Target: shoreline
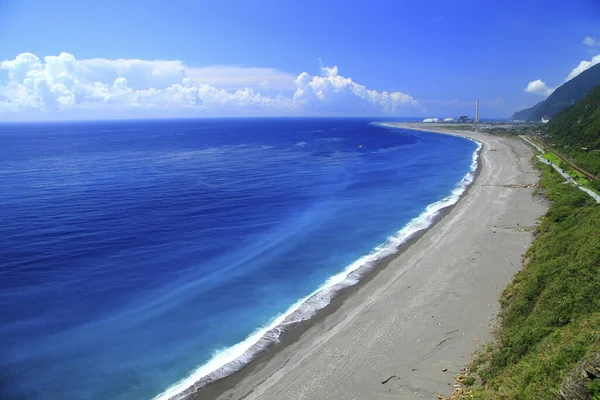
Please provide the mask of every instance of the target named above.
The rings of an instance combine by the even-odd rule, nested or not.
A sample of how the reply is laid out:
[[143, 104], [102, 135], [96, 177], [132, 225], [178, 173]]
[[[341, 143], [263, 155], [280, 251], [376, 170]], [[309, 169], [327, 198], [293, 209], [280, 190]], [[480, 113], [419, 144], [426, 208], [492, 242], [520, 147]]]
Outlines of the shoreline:
[[[375, 265], [367, 270], [356, 284], [345, 287], [334, 293], [333, 297], [327, 305], [319, 310], [310, 318], [294, 324], [281, 333], [281, 339], [263, 350], [244, 366], [231, 374], [202, 386], [192, 393], [182, 395], [181, 400], [195, 400], [216, 399], [225, 393], [228, 389], [254, 373], [262, 369], [269, 360], [276, 356], [279, 351], [296, 342], [307, 330], [323, 321], [324, 319], [338, 311], [345, 301], [360, 289], [364, 285], [372, 280], [380, 271], [384, 269], [398, 256], [416, 242], [456, 207], [462, 197], [466, 195], [475, 180], [480, 169], [480, 163], [478, 159], [477, 165], [473, 172], [473, 182], [467, 186], [456, 202], [439, 210], [429, 226], [414, 233], [404, 242], [395, 248], [394, 252], [376, 261]], [[480, 153], [481, 148], [475, 152]]]
[[[463, 208], [463, 203], [477, 184], [484, 164], [482, 155], [494, 150], [488, 148], [490, 138], [485, 135], [468, 132], [440, 131], [437, 127], [411, 123], [382, 123], [389, 128], [399, 128], [458, 136], [476, 141], [481, 144], [472, 182], [463, 191], [454, 203], [440, 210], [428, 227], [420, 230], [395, 249], [393, 253], [381, 259], [361, 277], [359, 282], [337, 291], [329, 303], [310, 318], [290, 326], [282, 336], [280, 341], [260, 352], [245, 366], [233, 373], [199, 388], [190, 389], [175, 398], [181, 399], [238, 398], [253, 397], [264, 398], [260, 395], [279, 386], [284, 388], [278, 391], [280, 397], [284, 392], [287, 398], [317, 398], [316, 390], [322, 390], [323, 386], [308, 385], [314, 389], [307, 390], [305, 384], [300, 392], [289, 385], [280, 383], [287, 377], [298, 371], [310, 375], [313, 369], [301, 367], [308, 355], [297, 355], [307, 353], [317, 356], [314, 352], [308, 351], [316, 346], [334, 350], [345, 340], [327, 340], [324, 344], [320, 339], [323, 333], [330, 335], [353, 324], [341, 326], [340, 322], [346, 320], [347, 311], [359, 312], [364, 308], [360, 296], [376, 302], [380, 300], [381, 284], [375, 281], [382, 279], [381, 275], [393, 273], [391, 269], [410, 253], [419, 245], [427, 247], [427, 237], [456, 210]], [[402, 379], [395, 375], [389, 374], [394, 383], [386, 380], [386, 389], [392, 391], [395, 381]], [[319, 394], [318, 398], [343, 398], [348, 397], [338, 392], [335, 396]], [[323, 362], [314, 361], [317, 369], [322, 368]], [[417, 368], [411, 368], [413, 375], [419, 375]], [[420, 389], [416, 387], [417, 391], [405, 398], [413, 398], [414, 393], [419, 393]], [[451, 338], [443, 340], [436, 347], [440, 346]], [[291, 378], [297, 387], [298, 379]], [[464, 358], [466, 352], [462, 351], [460, 356]], [[363, 333], [361, 340], [369, 336]], [[286, 367], [288, 371], [277, 371]], [[291, 365], [294, 358], [299, 360]], [[435, 393], [427, 388], [429, 394]], [[486, 137], [486, 141], [477, 140]], [[470, 349], [467, 356], [475, 349]], [[497, 137], [493, 141], [501, 141]], [[403, 268], [408, 271], [410, 266]], [[360, 319], [360, 314], [354, 317]], [[382, 378], [381, 385], [386, 378]], [[404, 275], [405, 271], [399, 274]]]
[[[360, 289], [361, 285], [369, 282], [383, 269], [387, 267], [396, 256], [422, 237], [428, 228], [418, 232], [397, 248], [396, 252], [379, 260], [376, 266], [366, 272], [357, 284], [346, 287], [336, 292], [330, 303], [321, 309], [312, 317], [289, 326], [287, 330], [282, 333], [281, 340], [266, 348], [242, 368], [226, 376], [199, 388], [196, 392], [184, 395], [181, 399], [185, 400], [216, 399], [225, 393], [228, 389], [264, 367], [268, 361], [274, 358], [278, 352], [295, 342], [308, 330], [313, 326], [323, 321], [329, 316], [335, 313], [343, 305], [344, 301]], [[434, 223], [445, 216], [454, 205], [450, 205], [442, 211]]]
[[[216, 398], [235, 382], [239, 382], [277, 354], [279, 350], [296, 341], [308, 329], [336, 311], [342, 305], [344, 301], [363, 285], [371, 280], [380, 270], [384, 268], [396, 257], [413, 243], [417, 241], [455, 207], [471, 188], [481, 168], [480, 154], [482, 150], [482, 144], [474, 139], [470, 139], [479, 145], [473, 154], [471, 168], [453, 190], [445, 197], [427, 206], [421, 214], [411, 220], [391, 238], [395, 238], [404, 230], [420, 220], [423, 216], [428, 217], [428, 211], [430, 207], [445, 203], [450, 201], [451, 203], [433, 211], [430, 217], [425, 219], [427, 225], [412, 231], [397, 245], [390, 250], [387, 242], [381, 245], [381, 251], [387, 250], [391, 252], [373, 261], [367, 261], [345, 275], [344, 281], [355, 275], [357, 280], [354, 284], [344, 285], [340, 282], [330, 287], [329, 300], [327, 304], [319, 309], [311, 316], [298, 322], [285, 323], [285, 320], [293, 316], [294, 312], [287, 314], [292, 309], [298, 304], [303, 305], [315, 297], [327, 292], [326, 282], [318, 289], [288, 309], [285, 319], [276, 325], [272, 326], [261, 335], [259, 340], [247, 349], [241, 357], [229, 362], [197, 380], [191, 385], [170, 395], [167, 394], [170, 389], [175, 388], [177, 383], [153, 399], [155, 400], [172, 399], [182, 400]], [[277, 339], [265, 345], [261, 343], [265, 337], [271, 337], [277, 334]], [[376, 253], [372, 252], [358, 259], [355, 263]], [[388, 126], [381, 125], [394, 130], [396, 126]], [[338, 289], [334, 289], [336, 285], [343, 285]], [[333, 276], [344, 274], [345, 270]], [[259, 350], [251, 350], [257, 346]], [[233, 372], [226, 371], [233, 368]]]

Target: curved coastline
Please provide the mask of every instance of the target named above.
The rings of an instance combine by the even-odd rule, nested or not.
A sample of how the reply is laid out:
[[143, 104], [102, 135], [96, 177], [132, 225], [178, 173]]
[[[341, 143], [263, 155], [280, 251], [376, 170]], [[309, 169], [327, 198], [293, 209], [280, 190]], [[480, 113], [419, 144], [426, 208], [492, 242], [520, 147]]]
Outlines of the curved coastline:
[[[531, 194], [540, 175], [531, 162], [532, 151], [524, 142], [511, 137], [452, 131], [452, 135], [473, 138], [483, 143], [476, 180], [465, 192], [458, 203], [433, 225], [384, 262], [358, 284], [337, 296], [328, 307], [301, 328], [302, 333], [291, 332], [283, 345], [277, 345], [242, 370], [197, 392], [193, 399], [236, 399], [279, 400], [283, 398], [332, 400], [366, 398], [425, 399], [451, 397], [455, 377], [465, 366], [474, 351], [490, 339], [499, 307], [498, 298], [521, 266], [522, 257], [533, 240], [531, 231], [521, 227], [534, 227], [547, 208]], [[444, 127], [421, 124], [401, 123], [400, 128], [430, 132]]]
[[[214, 398], [223, 391], [216, 385], [220, 382], [227, 380], [235, 374], [240, 372], [276, 346], [284, 346], [295, 339], [305, 329], [317, 320], [318, 314], [326, 315], [334, 311], [346, 295], [367, 281], [414, 241], [421, 236], [451, 210], [468, 191], [480, 171], [480, 154], [483, 144], [474, 138], [460, 135], [453, 135], [477, 143], [477, 147], [472, 156], [470, 169], [449, 195], [427, 206], [420, 215], [414, 218], [394, 235], [388, 238], [386, 242], [376, 247], [368, 254], [355, 261], [339, 273], [332, 276], [317, 289], [294, 304], [285, 312], [273, 318], [268, 325], [257, 329], [243, 341], [214, 354], [209, 361], [197, 368], [184, 378], [153, 398], [153, 400], [178, 400], [194, 398], [201, 393], [205, 394], [201, 398]], [[377, 123], [387, 128], [413, 129], [405, 126], [383, 123]], [[415, 129], [435, 134], [444, 133], [422, 129]]]

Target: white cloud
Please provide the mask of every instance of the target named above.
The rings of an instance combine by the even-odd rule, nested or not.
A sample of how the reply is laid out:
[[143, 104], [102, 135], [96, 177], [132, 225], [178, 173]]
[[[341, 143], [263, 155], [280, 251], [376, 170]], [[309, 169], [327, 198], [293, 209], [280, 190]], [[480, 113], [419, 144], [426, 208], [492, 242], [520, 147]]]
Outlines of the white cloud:
[[[572, 79], [580, 74], [586, 70], [600, 63], [600, 54], [596, 54], [590, 61], [585, 60], [581, 61], [567, 76], [564, 80], [564, 83]], [[552, 93], [555, 89], [548, 88], [544, 82], [539, 79], [534, 81], [530, 81], [525, 90], [526, 92], [538, 94], [542, 95], [547, 96]], [[584, 44], [588, 46], [593, 47], [598, 44], [596, 39], [589, 36], [586, 36], [582, 42]]]
[[321, 76], [311, 76], [306, 73], [300, 74], [295, 81], [297, 89], [293, 97], [294, 103], [322, 111], [345, 111], [364, 110], [392, 112], [396, 111], [403, 106], [418, 106], [418, 102], [409, 95], [399, 92], [377, 92], [355, 82], [350, 78], [340, 76], [337, 67], [321, 67]]
[[296, 89], [294, 82], [296, 76], [292, 74], [270, 68], [262, 68], [239, 66], [208, 66], [210, 67], [192, 68], [186, 68], [187, 75], [198, 82], [228, 89], [248, 88], [274, 90], [279, 91], [292, 91]]
[[581, 61], [579, 65], [571, 71], [565, 80], [565, 82], [575, 77], [584, 71], [595, 65], [600, 63], [600, 54], [599, 54], [595, 56], [589, 61]]
[[539, 79], [536, 80], [532, 81], [529, 82], [527, 86], [524, 90], [529, 93], [532, 93], [541, 95], [545, 96], [549, 96], [556, 89], [550, 88], [541, 80]]
[[591, 47], [595, 46], [596, 42], [596, 38], [593, 38], [589, 36], [586, 36], [582, 42], [582, 43], [590, 47]]
[[[160, 112], [172, 115], [185, 111], [194, 115], [238, 115], [242, 114], [275, 115], [336, 112], [361, 114], [368, 113], [393, 112], [404, 106], [411, 107], [418, 106], [417, 101], [410, 96], [400, 92], [377, 92], [355, 82], [351, 79], [339, 75], [337, 67], [322, 67], [322, 76], [311, 76], [305, 72], [296, 77], [276, 69], [233, 66], [218, 66], [198, 68], [189, 67], [179, 61], [123, 59], [99, 59], [77, 60], [72, 54], [62, 53], [57, 56], [48, 56], [42, 59], [32, 53], [22, 53], [13, 60], [1, 61], [0, 69], [6, 72], [8, 79], [0, 84], [0, 111], [29, 112], [42, 111], [48, 113], [98, 110], [105, 112], [117, 111], [122, 114], [128, 110], [145, 110], [150, 113]], [[264, 91], [287, 91], [289, 95], [278, 94], [264, 95]]]
[[[118, 59], [114, 60], [106, 59], [90, 59], [88, 60], [74, 61], [83, 67], [79, 71], [87, 80], [94, 81], [113, 81], [118, 78], [124, 78], [128, 80], [130, 86], [135, 89], [147, 88], [149, 86], [159, 89], [164, 89], [175, 83], [181, 82], [183, 78], [187, 76], [187, 72], [185, 66], [179, 61], [155, 60], [151, 61], [135, 59]], [[74, 59], [73, 56], [67, 53], [62, 53], [59, 57], [67, 54]]]

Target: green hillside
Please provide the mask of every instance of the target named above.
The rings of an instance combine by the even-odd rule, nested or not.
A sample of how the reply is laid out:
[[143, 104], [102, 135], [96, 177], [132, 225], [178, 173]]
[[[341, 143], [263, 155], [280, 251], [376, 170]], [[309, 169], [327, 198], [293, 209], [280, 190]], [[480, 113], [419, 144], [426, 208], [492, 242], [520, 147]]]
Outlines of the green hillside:
[[[502, 399], [517, 400], [564, 400], [579, 399], [600, 400], [600, 206], [573, 185], [564, 185], [564, 179], [552, 167], [539, 163], [542, 176], [538, 186], [553, 203], [539, 225], [535, 240], [523, 259], [523, 268], [505, 290], [501, 298], [500, 328], [496, 342], [488, 345], [458, 378], [467, 386], [466, 392], [462, 392], [461, 399], [490, 400]], [[583, 168], [600, 175], [600, 84], [583, 99], [560, 112], [545, 127], [546, 140], [556, 149], [572, 158]]]
[[565, 83], [555, 90], [546, 100], [543, 105], [536, 110], [532, 115], [531, 120], [538, 121], [545, 116], [552, 118], [565, 108], [582, 99], [590, 93], [596, 86], [600, 85], [600, 63], [588, 69], [569, 81]]
[[592, 174], [600, 177], [600, 84], [591, 93], [582, 100], [574, 105], [564, 110], [556, 116], [548, 123], [547, 130], [547, 140], [550, 144], [554, 144], [557, 150], [572, 158], [578, 165]]
[[600, 85], [600, 64], [597, 64], [560, 86], [542, 103], [528, 109], [517, 112], [511, 119], [525, 120], [522, 118], [517, 118], [516, 116], [522, 117], [524, 115], [528, 117], [526, 120], [531, 121], [539, 121], [544, 117], [552, 118], [564, 109], [579, 101], [589, 94], [596, 86]]
[[545, 400], [600, 399], [600, 375], [587, 367], [596, 365], [600, 357], [600, 221], [600, 206], [574, 186], [564, 184], [564, 179], [551, 167], [539, 164], [543, 175], [540, 185], [552, 204], [539, 226], [534, 243], [524, 257], [524, 266], [501, 296], [500, 328], [497, 342], [489, 345], [478, 356], [460, 378], [468, 388], [460, 398], [474, 400]]

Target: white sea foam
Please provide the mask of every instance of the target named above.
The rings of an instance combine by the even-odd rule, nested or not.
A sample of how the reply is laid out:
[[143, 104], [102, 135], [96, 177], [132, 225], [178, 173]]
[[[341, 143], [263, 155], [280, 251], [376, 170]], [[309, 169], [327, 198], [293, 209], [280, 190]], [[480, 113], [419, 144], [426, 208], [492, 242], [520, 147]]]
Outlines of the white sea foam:
[[370, 253], [362, 257], [346, 267], [343, 271], [331, 277], [322, 285], [312, 293], [298, 301], [285, 312], [277, 316], [267, 325], [256, 330], [243, 341], [226, 349], [216, 352], [209, 361], [196, 369], [185, 378], [170, 387], [162, 393], [155, 397], [154, 400], [178, 400], [184, 398], [196, 389], [233, 373], [252, 361], [259, 353], [278, 341], [286, 326], [309, 319], [321, 309], [328, 305], [336, 293], [345, 288], [356, 284], [364, 274], [373, 268], [379, 260], [397, 251], [397, 248], [419, 232], [429, 227], [436, 219], [442, 210], [455, 204], [473, 181], [477, 169], [479, 152], [482, 143], [472, 140], [479, 145], [473, 155], [470, 171], [466, 174], [450, 195], [426, 207], [420, 215], [412, 220], [394, 235], [388, 238], [385, 243], [377, 247]]

